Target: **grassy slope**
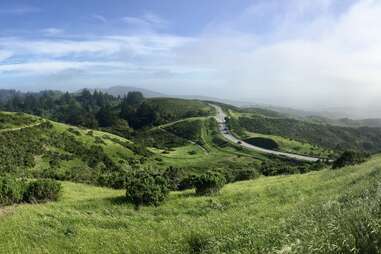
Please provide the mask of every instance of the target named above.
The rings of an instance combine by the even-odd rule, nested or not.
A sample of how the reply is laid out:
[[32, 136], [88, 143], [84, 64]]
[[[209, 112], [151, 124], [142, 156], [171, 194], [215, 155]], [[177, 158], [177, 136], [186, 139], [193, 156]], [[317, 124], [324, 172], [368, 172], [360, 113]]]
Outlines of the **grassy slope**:
[[8, 129], [13, 129], [22, 127], [29, 126], [36, 124], [37, 124], [42, 121], [41, 120], [40, 118], [32, 116], [27, 114], [19, 113], [4, 112], [0, 112], [0, 132], [10, 130]]
[[299, 141], [274, 135], [269, 135], [257, 133], [250, 132], [246, 131], [247, 137], [260, 137], [269, 138], [273, 140], [279, 145], [279, 149], [280, 151], [292, 153], [305, 155], [316, 156], [320, 158], [325, 158], [330, 156], [333, 152], [327, 149], [324, 149], [318, 146], [300, 142]]
[[[334, 152], [328, 149], [325, 149], [317, 145], [312, 145], [308, 143], [299, 141], [285, 137], [277, 135], [270, 135], [261, 133], [251, 132], [246, 130], [244, 133], [245, 135], [241, 138], [260, 137], [269, 138], [273, 140], [278, 143], [280, 151], [304, 155], [317, 156], [323, 158], [327, 157]], [[256, 116], [268, 118], [272, 118], [276, 119], [276, 118], [281, 116], [279, 113], [277, 116], [276, 112], [271, 111], [267, 112], [266, 110], [260, 111], [255, 110], [245, 109], [245, 112], [238, 112], [233, 110], [229, 110], [229, 115], [237, 119], [240, 117], [254, 117]]]
[[[171, 127], [188, 121], [192, 127], [194, 121], [202, 121], [200, 132], [202, 137], [205, 142], [202, 146], [188, 142], [185, 138], [185, 143], [179, 147], [172, 149], [163, 154], [164, 150], [156, 149], [151, 149], [155, 154], [150, 157], [146, 158], [139, 167], [144, 167], [165, 168], [169, 166], [175, 166], [189, 169], [202, 170], [209, 168], [229, 167], [236, 168], [250, 167], [259, 163], [258, 159], [253, 157], [256, 155], [249, 155], [238, 151], [232, 147], [219, 148], [213, 145], [210, 139], [210, 132], [209, 128], [206, 124], [208, 117], [197, 117], [183, 120], [160, 127], [172, 131]], [[112, 134], [100, 131], [92, 131], [92, 135], [88, 135], [90, 130], [80, 128], [60, 123], [53, 122], [53, 128], [47, 132], [37, 132], [41, 135], [40, 139], [49, 139], [49, 135], [53, 133], [58, 134], [63, 133], [67, 133], [72, 136], [78, 141], [88, 147], [95, 145], [101, 146], [106, 154], [118, 165], [128, 169], [132, 166], [131, 162], [139, 164], [142, 157], [119, 143], [132, 143], [131, 141]], [[63, 175], [67, 172], [82, 170], [84, 177], [92, 170], [82, 158], [75, 155], [72, 159], [66, 160], [59, 160], [59, 164], [53, 169], [61, 175]], [[35, 166], [29, 169], [35, 174], [51, 167], [49, 164], [50, 156], [45, 156], [48, 152], [56, 152], [59, 154], [67, 154], [66, 151], [49, 144], [44, 146], [45, 151], [42, 155], [35, 156]], [[21, 121], [24, 118], [20, 118], [18, 127], [28, 126], [29, 122]], [[39, 120], [39, 118], [33, 116], [27, 115], [32, 121]], [[8, 114], [15, 116], [14, 112]], [[114, 142], [117, 140], [121, 142]]]
[[[70, 129], [72, 129], [79, 132], [81, 134], [77, 135], [73, 134], [77, 140], [89, 147], [93, 145], [98, 145], [102, 147], [107, 155], [117, 164], [125, 163], [129, 158], [133, 158], [136, 156], [131, 150], [112, 140], [113, 139], [117, 139], [123, 142], [131, 142], [127, 140], [118, 136], [112, 134], [99, 131], [92, 131], [93, 133], [90, 137], [87, 133], [91, 130], [83, 129], [60, 123], [53, 122], [54, 130], [57, 133], [61, 133], [66, 132]], [[86, 163], [76, 156], [72, 160], [66, 161], [65, 160], [61, 161], [57, 170], [65, 171], [73, 167], [87, 167]], [[42, 156], [36, 158], [36, 164], [33, 170], [39, 170], [45, 168], [49, 166], [48, 160], [50, 159]], [[46, 150], [55, 151], [62, 153], [63, 151], [54, 147], [48, 146]], [[97, 143], [97, 139], [102, 141], [102, 143]]]
[[[374, 200], [375, 195], [369, 196], [367, 189], [372, 190], [373, 183], [381, 180], [380, 169], [381, 155], [364, 164], [346, 168], [337, 171], [327, 170], [301, 175], [270, 177], [263, 177], [256, 180], [226, 185], [220, 195], [213, 197], [195, 197], [192, 191], [171, 193], [169, 201], [160, 207], [144, 207], [137, 211], [133, 209], [131, 205], [119, 203], [125, 192], [64, 182], [64, 197], [59, 202], [41, 205], [21, 205], [9, 209], [0, 216], [0, 252], [5, 253], [186, 253], [189, 249], [189, 243], [201, 242], [202, 246], [209, 247], [209, 253], [266, 253], [282, 249], [284, 253], [309, 253], [313, 251], [319, 253], [343, 253], [343, 246], [341, 237], [348, 240], [344, 244], [357, 246], [362, 243], [354, 241], [352, 237], [364, 239], [371, 236], [352, 236], [350, 228], [354, 222], [362, 223], [362, 216], [353, 221], [347, 221], [344, 228], [339, 228], [339, 221], [352, 211], [356, 214], [362, 214], [367, 202], [361, 202], [358, 207], [346, 199], [357, 201], [364, 197], [379, 205], [379, 199]], [[380, 233], [378, 224], [372, 224], [368, 234]], [[367, 227], [377, 219], [372, 217], [365, 223]], [[343, 208], [334, 210], [335, 204], [342, 204]], [[295, 224], [300, 228], [300, 232], [295, 231]], [[317, 217], [312, 216], [317, 207]]]
[[190, 117], [205, 116], [211, 115], [214, 113], [214, 109], [205, 102], [197, 100], [188, 100], [173, 98], [150, 98], [145, 101], [145, 103], [155, 109], [156, 113], [162, 118], [154, 124], [164, 124]]
[[[199, 130], [201, 138], [202, 144], [200, 145], [188, 141], [186, 145], [170, 149], [166, 151], [158, 149], [150, 149], [161, 156], [161, 161], [158, 166], [174, 166], [197, 169], [203, 169], [223, 167], [233, 167], [237, 168], [250, 167], [259, 163], [259, 161], [265, 159], [265, 158], [256, 153], [240, 151], [233, 146], [228, 146], [221, 148], [212, 143], [211, 136], [213, 131], [212, 127], [208, 126], [209, 121], [209, 117], [198, 117], [196, 118], [191, 118], [175, 122], [173, 125], [186, 122], [193, 126], [195, 121], [201, 121], [200, 130]], [[161, 127], [170, 133], [172, 124], [167, 124]]]

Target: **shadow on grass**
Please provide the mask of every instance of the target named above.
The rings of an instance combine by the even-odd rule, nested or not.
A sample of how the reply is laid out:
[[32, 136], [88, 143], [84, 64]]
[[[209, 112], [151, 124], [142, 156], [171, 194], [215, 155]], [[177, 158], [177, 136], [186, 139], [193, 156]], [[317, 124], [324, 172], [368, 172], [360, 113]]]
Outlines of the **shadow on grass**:
[[105, 200], [109, 201], [111, 204], [120, 205], [124, 204], [128, 204], [127, 200], [125, 196], [117, 196], [119, 197], [114, 197], [106, 198]]

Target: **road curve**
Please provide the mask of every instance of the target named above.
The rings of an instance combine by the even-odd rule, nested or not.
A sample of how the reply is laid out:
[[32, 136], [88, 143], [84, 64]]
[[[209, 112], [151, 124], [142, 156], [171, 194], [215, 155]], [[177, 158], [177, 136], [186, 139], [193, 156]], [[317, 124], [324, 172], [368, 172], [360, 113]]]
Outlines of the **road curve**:
[[233, 136], [226, 123], [226, 115], [220, 106], [213, 104], [209, 105], [215, 108], [217, 113], [215, 117], [216, 121], [217, 121], [219, 126], [219, 130], [225, 139], [246, 148], [257, 151], [262, 153], [271, 154], [275, 155], [289, 158], [301, 161], [304, 161], [315, 162], [320, 160], [320, 158], [312, 157], [289, 153], [266, 149], [256, 146], [250, 144]]

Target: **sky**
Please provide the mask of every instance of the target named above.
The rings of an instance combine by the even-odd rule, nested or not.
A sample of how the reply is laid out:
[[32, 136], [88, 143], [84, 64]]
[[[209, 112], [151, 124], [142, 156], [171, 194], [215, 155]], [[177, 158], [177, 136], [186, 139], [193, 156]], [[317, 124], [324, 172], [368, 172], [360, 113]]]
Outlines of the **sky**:
[[119, 85], [141, 87], [168, 94], [199, 95], [309, 109], [316, 108], [345, 107], [373, 108], [381, 106], [381, 0], [191, 0], [134, 0], [0, 0], [0, 88], [11, 88], [34, 91], [44, 89], [76, 90], [86, 87], [107, 87]]

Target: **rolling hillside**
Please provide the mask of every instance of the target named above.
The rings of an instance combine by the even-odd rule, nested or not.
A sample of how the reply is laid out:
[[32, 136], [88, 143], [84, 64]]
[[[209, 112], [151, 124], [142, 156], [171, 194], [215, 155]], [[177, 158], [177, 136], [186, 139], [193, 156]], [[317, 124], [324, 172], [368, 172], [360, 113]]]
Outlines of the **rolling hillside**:
[[349, 167], [334, 171], [329, 169], [302, 175], [267, 177], [226, 185], [219, 196], [205, 197], [195, 196], [192, 190], [171, 193], [169, 200], [160, 207], [146, 207], [136, 210], [130, 205], [123, 202], [124, 191], [114, 190], [64, 182], [64, 194], [59, 202], [40, 205], [24, 205], [0, 209], [0, 251], [4, 253], [92, 253], [97, 252], [106, 253], [312, 253], [376, 253], [381, 249], [380, 205], [379, 184], [381, 177], [379, 166], [381, 157], [377, 156], [362, 165]]
[[[113, 185], [108, 180], [124, 172], [138, 164], [139, 159], [144, 156], [136, 147], [133, 143], [123, 138], [107, 133], [78, 128], [59, 123], [44, 120], [31, 116], [9, 113], [7, 113], [0, 116], [3, 120], [4, 115], [8, 119], [11, 115], [19, 125], [10, 129], [8, 128], [0, 130], [1, 170], [1, 174], [8, 173], [19, 175], [27, 175], [33, 177], [46, 177], [55, 178], [61, 180], [71, 180], [96, 184], [109, 185]], [[39, 124], [30, 124], [35, 122]]]
[[48, 178], [115, 187], [120, 187], [123, 183], [126, 174], [140, 168], [153, 168], [160, 171], [170, 166], [181, 167], [189, 174], [193, 172], [203, 171], [207, 168], [222, 168], [227, 172], [233, 172], [235, 168], [257, 168], [260, 162], [267, 159], [261, 155], [245, 153], [235, 146], [227, 145], [220, 147], [212, 142], [213, 122], [209, 117], [190, 118], [153, 128], [143, 132], [131, 140], [106, 132], [92, 130], [63, 124], [24, 114], [12, 113], [1, 113], [0, 119], [7, 119], [7, 125], [0, 129], [1, 174], [9, 173], [14, 175], [23, 176]]
[[332, 150], [337, 152], [350, 149], [374, 153], [381, 151], [381, 128], [360, 127], [356, 128], [314, 123], [308, 121], [304, 121], [291, 118], [277, 117], [271, 117], [258, 114], [236, 112], [235, 110], [231, 112], [230, 126], [238, 135], [249, 136], [256, 133], [265, 135], [274, 136], [291, 139], [303, 143], [305, 143], [320, 147], [320, 150]]
[[[54, 253], [58, 252], [75, 253], [255, 253], [308, 253], [318, 248], [323, 253], [333, 252], [338, 253], [356, 250], [360, 253], [377, 250], [381, 247], [379, 240], [381, 229], [378, 225], [380, 201], [377, 190], [381, 175], [378, 167], [381, 157], [376, 155], [366, 163], [336, 170], [328, 168], [322, 169], [323, 164], [292, 161], [260, 154], [224, 140], [212, 115], [214, 111], [204, 102], [161, 98], [144, 101], [159, 113], [164, 121], [151, 127], [135, 131], [129, 139], [106, 132], [68, 125], [25, 114], [15, 113], [0, 113], [0, 122], [4, 122], [0, 130], [0, 173], [19, 177], [38, 178], [52, 178], [63, 182], [63, 195], [58, 202], [43, 204], [24, 204], [0, 208], [0, 253]], [[227, 182], [220, 195], [199, 197], [195, 195], [193, 189], [172, 192], [166, 202], [159, 207], [144, 206], [138, 209], [125, 201], [125, 184], [132, 172], [141, 169], [162, 174], [170, 167], [180, 168], [182, 180], [209, 170], [217, 170]], [[315, 146], [278, 136], [268, 136], [281, 145], [281, 149], [300, 147], [306, 151], [314, 150], [324, 152]], [[319, 228], [319, 234], [312, 234], [311, 228]], [[246, 131], [248, 137], [257, 135]], [[241, 174], [250, 170], [251, 176]], [[241, 179], [254, 179], [247, 182]]]

